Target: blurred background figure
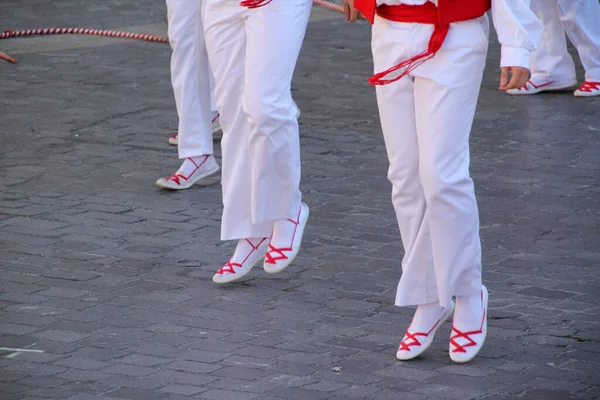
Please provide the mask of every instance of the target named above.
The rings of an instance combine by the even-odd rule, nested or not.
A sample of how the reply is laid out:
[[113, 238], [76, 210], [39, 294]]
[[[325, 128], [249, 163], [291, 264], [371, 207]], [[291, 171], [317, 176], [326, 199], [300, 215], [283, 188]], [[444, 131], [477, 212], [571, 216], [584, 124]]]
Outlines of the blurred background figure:
[[507, 93], [513, 95], [530, 95], [545, 91], [568, 89], [576, 86], [577, 82], [574, 62], [568, 51], [565, 33], [578, 52], [585, 74], [584, 82], [575, 90], [574, 95], [579, 97], [600, 96], [600, 2], [596, 0], [531, 0], [531, 9], [542, 22], [544, 26], [543, 36], [537, 50], [532, 53], [531, 60], [531, 79], [520, 89], [507, 90]]
[[214, 104], [214, 81], [209, 65], [201, 18], [202, 0], [166, 0], [169, 41], [173, 51], [171, 59], [171, 78], [179, 121], [177, 133], [169, 138], [169, 143], [178, 146], [178, 157], [184, 161], [173, 175], [158, 179], [156, 184], [161, 187], [171, 189], [187, 189], [201, 179], [216, 173], [220, 169], [213, 155], [213, 133], [220, 131], [219, 115]]

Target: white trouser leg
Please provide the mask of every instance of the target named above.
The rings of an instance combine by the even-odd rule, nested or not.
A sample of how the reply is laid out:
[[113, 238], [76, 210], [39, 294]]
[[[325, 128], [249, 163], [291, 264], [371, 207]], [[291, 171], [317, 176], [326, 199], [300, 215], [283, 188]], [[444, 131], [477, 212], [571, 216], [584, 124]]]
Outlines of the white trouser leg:
[[559, 8], [554, 0], [531, 0], [531, 9], [541, 21], [544, 27], [543, 34], [537, 49], [531, 54], [531, 67], [532, 79], [538, 82], [547, 82], [551, 81], [557, 83], [567, 82], [576, 79], [575, 67], [573, 60], [568, 52], [565, 31], [559, 16]]
[[180, 159], [208, 154], [213, 154], [213, 147], [211, 123], [212, 118], [211, 105], [211, 73], [207, 56], [201, 17], [202, 0], [167, 0], [168, 16], [168, 31], [169, 41], [173, 51], [171, 59], [171, 77], [179, 120], [178, 135], [178, 151]]
[[558, 11], [560, 15], [560, 19], [569, 38], [577, 50], [582, 64], [585, 70], [587, 81], [600, 82], [600, 3], [596, 0], [558, 0]]
[[300, 147], [298, 123], [296, 118], [297, 110], [291, 95], [291, 81], [306, 29], [312, 4], [311, 0], [276, 0], [269, 4], [250, 12], [246, 24], [246, 34], [247, 40], [245, 74], [244, 109], [249, 121], [251, 130], [249, 148], [251, 156], [252, 196], [252, 220], [257, 222], [296, 218], [300, 207], [301, 195], [299, 188], [301, 172]]
[[[400, 230], [405, 253], [402, 263], [402, 279], [398, 290], [396, 303], [400, 305], [429, 303], [437, 300], [437, 293], [428, 224], [426, 214], [427, 209], [422, 186], [418, 177], [419, 149], [415, 122], [414, 103], [414, 84], [412, 78], [405, 77], [399, 81], [389, 85], [377, 86], [376, 90], [380, 119], [389, 161], [388, 178], [392, 184], [392, 200]], [[410, 41], [394, 40], [396, 34], [401, 38], [407, 38], [411, 33], [411, 24], [399, 24], [376, 17], [372, 35], [372, 44], [375, 72], [380, 72], [411, 56]], [[410, 282], [413, 287], [409, 290], [403, 290], [404, 282]]]
[[[412, 75], [392, 84], [377, 88], [377, 95], [390, 166], [388, 175], [393, 185], [392, 198], [400, 227], [405, 253], [402, 265], [403, 273], [398, 287], [396, 305], [426, 304], [438, 301], [444, 307], [449, 305], [451, 296], [474, 294], [481, 289], [481, 255], [478, 213], [472, 181], [469, 174], [469, 152], [468, 141], [484, 67], [487, 48], [487, 16], [476, 20], [453, 24], [442, 48], [435, 57], [413, 71]], [[415, 55], [426, 48], [433, 26], [391, 22], [377, 17], [373, 29], [373, 50], [375, 70], [379, 72]]]
[[250, 10], [240, 6], [238, 0], [207, 0], [204, 18], [208, 51], [215, 75], [215, 90], [217, 106], [221, 114], [223, 165], [223, 198], [224, 206], [221, 234], [222, 240], [271, 236], [274, 220], [297, 217], [301, 196], [299, 189], [300, 169], [299, 139], [296, 111], [291, 98], [290, 83], [308, 20], [311, 4], [309, 0], [290, 0], [273, 2], [263, 7]]

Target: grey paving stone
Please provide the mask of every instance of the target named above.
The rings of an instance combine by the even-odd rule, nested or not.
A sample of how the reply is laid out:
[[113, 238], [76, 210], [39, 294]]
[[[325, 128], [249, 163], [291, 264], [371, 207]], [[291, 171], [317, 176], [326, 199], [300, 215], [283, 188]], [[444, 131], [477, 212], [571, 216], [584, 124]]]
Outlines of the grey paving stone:
[[170, 363], [174, 361], [173, 359], [143, 355], [137, 354], [133, 354], [119, 359], [120, 363], [130, 364], [139, 366], [148, 367], [153, 367], [161, 365]]
[[201, 393], [200, 398], [206, 399], [217, 400], [250, 400], [259, 397], [258, 394], [239, 392], [228, 390], [212, 389], [205, 392]]
[[171, 369], [177, 371], [183, 371], [191, 373], [209, 373], [224, 367], [220, 366], [222, 365], [214, 364], [203, 363], [191, 361], [178, 360], [170, 364], [165, 365], [164, 369], [165, 368]]
[[54, 364], [66, 367], [73, 368], [81, 370], [98, 370], [106, 367], [110, 364], [92, 359], [86, 358], [68, 357], [55, 362]]
[[85, 338], [89, 337], [89, 334], [81, 333], [72, 331], [54, 330], [45, 330], [43, 331], [36, 332], [31, 335], [39, 338], [46, 339], [59, 342], [65, 342], [69, 343], [76, 342]]
[[120, 365], [113, 365], [106, 368], [101, 371], [108, 374], [126, 375], [129, 376], [141, 377], [150, 375], [156, 372], [157, 370], [153, 368], [149, 368], [145, 367], [129, 365], [124, 365], [118, 364]]
[[271, 374], [259, 369], [253, 368], [231, 367], [225, 367], [211, 373], [215, 376], [228, 377], [245, 380], [254, 380], [263, 378]]
[[169, 394], [158, 391], [149, 391], [136, 389], [124, 388], [120, 388], [110, 392], [109, 395], [114, 398], [118, 399], [135, 400], [162, 400], [168, 396]]
[[169, 385], [159, 389], [163, 392], [168, 393], [178, 394], [188, 396], [192, 396], [207, 390], [200, 387], [188, 385]]
[[[63, 35], [1, 40], [0, 49], [16, 55], [18, 64], [0, 63], [1, 86], [0, 167], [0, 347], [28, 347], [46, 351], [7, 358], [0, 353], [0, 390], [18, 399], [90, 398], [159, 400], [188, 398], [273, 400], [326, 398], [334, 400], [401, 399], [597, 399], [598, 392], [600, 249], [597, 237], [600, 216], [597, 99], [575, 100], [569, 92], [515, 98], [496, 91], [500, 51], [494, 33], [471, 139], [471, 168], [480, 207], [484, 279], [490, 291], [489, 333], [481, 354], [466, 367], [452, 364], [447, 355], [447, 343], [437, 340], [421, 359], [400, 364], [392, 354], [415, 309], [392, 306], [403, 252], [390, 196], [386, 155], [378, 119], [374, 91], [365, 81], [372, 69], [368, 24], [346, 24], [341, 15], [315, 7], [294, 77], [291, 93], [303, 112], [300, 120], [304, 199], [312, 209], [301, 253], [285, 273], [271, 277], [256, 267], [242, 283], [216, 287], [209, 279], [233, 251], [233, 243], [220, 243], [221, 188], [217, 180], [174, 193], [158, 190], [152, 182], [179, 167], [176, 151], [165, 143], [178, 125], [169, 74], [170, 48], [167, 44], [74, 35]], [[6, 30], [51, 26], [80, 26], [166, 34], [164, 1], [26, 0], [3, 2], [0, 23]], [[214, 143], [217, 161], [222, 162], [218, 138]]]

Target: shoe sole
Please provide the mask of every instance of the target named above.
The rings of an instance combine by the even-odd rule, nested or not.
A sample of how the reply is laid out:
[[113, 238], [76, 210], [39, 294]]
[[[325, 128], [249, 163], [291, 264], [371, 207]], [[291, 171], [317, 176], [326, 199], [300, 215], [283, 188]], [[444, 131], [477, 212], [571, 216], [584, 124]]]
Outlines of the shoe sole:
[[162, 188], [166, 189], [175, 190], [179, 190], [188, 189], [200, 180], [212, 175], [216, 173], [221, 169], [218, 165], [215, 169], [201, 175], [192, 181], [189, 181], [184, 184], [180, 185], [174, 184], [171, 186], [168, 181], [164, 178], [160, 178], [160, 179], [156, 181], [156, 185]]
[[[225, 280], [214, 280], [217, 275], [217, 274], [214, 275], [212, 279], [214, 283], [219, 284], [231, 283], [240, 279], [247, 275], [252, 269], [260, 260], [264, 258], [264, 254], [263, 257], [258, 257], [245, 272], [241, 273], [236, 273], [232, 275], [230, 274], [230, 278], [226, 278]], [[266, 255], [266, 250], [265, 253]]]
[[273, 274], [281, 272], [289, 266], [293, 261], [297, 255], [300, 249], [303, 237], [303, 235], [307, 222], [310, 212], [309, 207], [303, 203], [303, 205], [307, 210], [302, 230], [300, 231], [299, 240], [299, 245], [295, 252], [290, 255], [282, 267], [278, 267], [277, 269], [273, 269], [264, 265], [263, 263], [263, 268], [266, 273]]
[[456, 363], [461, 364], [467, 363], [474, 359], [483, 347], [485, 340], [487, 336], [487, 330], [488, 308], [488, 304], [489, 296], [486, 287], [485, 305], [484, 309], [486, 314], [485, 317], [485, 331], [481, 340], [481, 344], [478, 350], [468, 358], [464, 359], [454, 359], [452, 355], [454, 353], [450, 352], [450, 357], [452, 361]]
[[600, 96], [600, 91], [592, 92], [591, 94], [588, 92], [577, 92], [577, 90], [574, 94], [575, 97], [583, 98], [585, 97], [589, 97]]
[[426, 346], [422, 346], [419, 352], [407, 354], [411, 357], [404, 358], [406, 357], [398, 357], [399, 352], [396, 353], [397, 360], [402, 361], [406, 361], [411, 360], [419, 356], [423, 353], [430, 347], [433, 342], [436, 333], [443, 323], [449, 320], [453, 313], [454, 312], [455, 304], [456, 303], [452, 302], [452, 307], [448, 309], [447, 315], [443, 316], [443, 318], [440, 318], [441, 321], [436, 328], [432, 331], [431, 336], [431, 340]]
[[546, 91], [558, 91], [571, 89], [577, 85], [576, 79], [571, 81], [567, 81], [545, 86], [538, 88], [540, 89], [535, 91], [529, 90], [520, 90], [513, 92], [507, 91], [507, 94], [515, 96], [528, 95], [532, 95], [540, 93]]

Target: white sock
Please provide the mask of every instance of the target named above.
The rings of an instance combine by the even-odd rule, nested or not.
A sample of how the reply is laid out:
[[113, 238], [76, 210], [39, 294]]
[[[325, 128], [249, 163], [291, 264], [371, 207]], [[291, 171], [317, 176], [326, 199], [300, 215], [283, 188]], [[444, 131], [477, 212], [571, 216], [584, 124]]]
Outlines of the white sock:
[[286, 219], [276, 220], [274, 224], [273, 234], [271, 239], [271, 243], [274, 247], [281, 248], [290, 248], [294, 237], [294, 233], [298, 234], [297, 230], [299, 218], [299, 214], [296, 214], [293, 219]]
[[411, 333], [419, 332], [428, 333], [440, 319], [443, 309], [438, 302], [431, 303], [418, 306], [409, 329]]
[[199, 156], [191, 157], [185, 159], [180, 167], [176, 173], [181, 174], [187, 177], [191, 176], [195, 171], [203, 166], [206, 162], [208, 158], [212, 157], [212, 155], [203, 155]]
[[242, 264], [253, 250], [261, 245], [263, 245], [268, 242], [268, 238], [248, 238], [246, 239], [241, 239], [239, 240], [233, 255], [231, 258], [231, 263], [237, 263]]
[[484, 311], [481, 292], [475, 295], [465, 296], [457, 296], [453, 320], [453, 323], [456, 328], [461, 331], [468, 331], [477, 330], [480, 328], [483, 317], [483, 313]]

